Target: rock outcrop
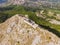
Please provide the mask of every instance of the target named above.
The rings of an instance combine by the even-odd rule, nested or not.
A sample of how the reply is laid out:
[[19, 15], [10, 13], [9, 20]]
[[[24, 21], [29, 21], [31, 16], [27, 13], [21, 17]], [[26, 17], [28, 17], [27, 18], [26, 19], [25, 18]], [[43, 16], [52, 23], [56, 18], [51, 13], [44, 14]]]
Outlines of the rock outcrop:
[[[6, 20], [8, 21], [3, 22], [5, 23], [0, 24], [0, 45], [60, 45], [60, 38], [55, 35], [52, 33], [40, 27], [39, 28], [37, 24], [36, 24], [31, 20], [30, 20], [27, 18], [20, 15], [16, 15], [8, 19]], [[35, 28], [32, 26], [36, 25]], [[27, 22], [29, 23], [26, 23]]]
[[0, 7], [3, 7], [11, 5], [21, 5], [25, 3], [25, 0], [8, 0], [4, 3], [2, 3], [1, 2]]
[[13, 0], [13, 5], [21, 5], [25, 3], [25, 0]]

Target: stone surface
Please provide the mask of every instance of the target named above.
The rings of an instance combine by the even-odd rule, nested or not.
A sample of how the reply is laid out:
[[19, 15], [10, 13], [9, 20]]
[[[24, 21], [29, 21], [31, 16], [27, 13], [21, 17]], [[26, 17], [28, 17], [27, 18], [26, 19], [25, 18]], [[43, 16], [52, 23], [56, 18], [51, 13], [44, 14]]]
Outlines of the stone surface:
[[20, 5], [24, 4], [25, 0], [8, 0], [4, 3], [0, 3], [0, 7], [3, 7], [11, 5]]
[[12, 17], [8, 19], [7, 18], [7, 22], [6, 20], [5, 22], [0, 24], [0, 45], [60, 45], [60, 38], [57, 37], [57, 36], [50, 32], [42, 28], [37, 26], [38, 27], [34, 28], [26, 23], [25, 24], [24, 19], [26, 19], [26, 18], [19, 15], [16, 15]]

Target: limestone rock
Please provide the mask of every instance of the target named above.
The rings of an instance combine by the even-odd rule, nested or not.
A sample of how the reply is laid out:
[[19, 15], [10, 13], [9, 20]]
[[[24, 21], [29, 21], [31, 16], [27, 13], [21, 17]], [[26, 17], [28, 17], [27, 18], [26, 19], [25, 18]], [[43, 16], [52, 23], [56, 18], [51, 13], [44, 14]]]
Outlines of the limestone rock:
[[[8, 19], [7, 19], [7, 21], [4, 22], [4, 23], [0, 24], [0, 45], [60, 45], [60, 38], [59, 38], [58, 37], [52, 33], [42, 28], [37, 26], [34, 28], [31, 25], [34, 25], [35, 23], [33, 23], [33, 21], [30, 23], [27, 21], [29, 24], [28, 24], [25, 22], [27, 18], [24, 17], [19, 15], [16, 15]], [[28, 20], [30, 20], [28, 19]], [[38, 25], [36, 24], [36, 25]], [[32, 23], [33, 23], [33, 24]], [[30, 25], [31, 24], [31, 25]]]

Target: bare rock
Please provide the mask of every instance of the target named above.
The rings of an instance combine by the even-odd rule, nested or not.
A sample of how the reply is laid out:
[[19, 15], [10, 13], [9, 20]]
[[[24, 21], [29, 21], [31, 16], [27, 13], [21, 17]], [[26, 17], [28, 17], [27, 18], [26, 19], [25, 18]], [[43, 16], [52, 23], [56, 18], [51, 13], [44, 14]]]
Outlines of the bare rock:
[[[8, 19], [7, 19], [7, 21], [4, 22], [4, 23], [0, 24], [0, 45], [60, 45], [60, 38], [53, 34], [54, 34], [40, 27], [37, 26], [35, 28], [31, 26], [33, 21], [31, 23], [29, 21], [27, 21], [28, 23], [25, 22], [27, 18], [26, 18], [17, 14], [17, 15], [14, 16]], [[35, 25], [35, 23], [33, 25]], [[30, 23], [28, 24], [28, 23]], [[29, 19], [28, 20], [29, 20]], [[30, 25], [31, 24], [31, 25]]]

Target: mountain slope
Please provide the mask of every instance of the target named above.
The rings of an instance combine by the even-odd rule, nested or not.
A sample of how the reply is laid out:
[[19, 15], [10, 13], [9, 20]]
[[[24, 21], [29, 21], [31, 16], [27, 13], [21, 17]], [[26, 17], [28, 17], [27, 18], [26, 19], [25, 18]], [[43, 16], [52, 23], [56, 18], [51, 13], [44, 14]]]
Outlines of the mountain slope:
[[31, 6], [31, 4], [34, 8], [34, 6], [37, 7], [38, 6], [39, 8], [42, 4], [42, 6], [46, 6], [51, 8], [51, 4], [53, 7], [59, 7], [60, 6], [59, 3], [60, 5], [60, 0], [7, 0], [9, 1], [5, 1], [7, 2], [5, 3], [0, 4], [0, 8], [1, 7], [12, 5], [25, 5], [29, 6], [27, 5]]
[[38, 27], [38, 25], [33, 22], [33, 21], [28, 19], [28, 18], [21, 16], [21, 14], [17, 15], [19, 14], [16, 15], [12, 17], [6, 21], [4, 23], [0, 24], [0, 45], [60, 45], [60, 38], [57, 37], [57, 36], [50, 32], [40, 27]]

